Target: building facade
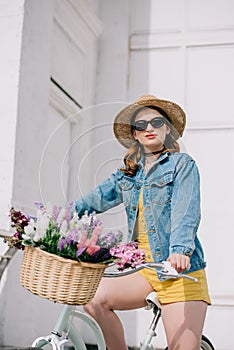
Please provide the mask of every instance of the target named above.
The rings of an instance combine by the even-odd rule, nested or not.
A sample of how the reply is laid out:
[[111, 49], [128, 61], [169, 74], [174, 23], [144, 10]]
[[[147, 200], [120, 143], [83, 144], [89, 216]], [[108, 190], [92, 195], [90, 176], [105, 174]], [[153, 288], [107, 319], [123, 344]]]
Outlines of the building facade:
[[[1, 194], [0, 201], [1, 231], [7, 233], [9, 229], [8, 211], [11, 204], [29, 213], [33, 211], [32, 203], [36, 200], [50, 201], [61, 205], [76, 198], [107, 176], [121, 161], [124, 151], [114, 140], [111, 123], [118, 110], [141, 95], [149, 93], [159, 97], [175, 101], [185, 109], [188, 117], [187, 128], [180, 147], [194, 157], [201, 172], [202, 206], [202, 219], [199, 235], [204, 245], [207, 263], [207, 272], [212, 302], [209, 308], [204, 332], [216, 345], [217, 350], [230, 350], [232, 346], [231, 337], [234, 318], [234, 278], [230, 270], [234, 239], [232, 233], [233, 224], [232, 203], [234, 188], [232, 177], [234, 170], [233, 155], [234, 113], [232, 107], [234, 84], [234, 2], [230, 0], [119, 0], [20, 0], [4, 1], [0, 1], [0, 46], [1, 98], [0, 105], [1, 116], [0, 159], [1, 168], [0, 181]], [[18, 251], [0, 281], [0, 345], [28, 346], [38, 335], [47, 334], [62, 307], [30, 294], [19, 285], [19, 272], [22, 253]], [[125, 325], [129, 345], [137, 345], [142, 338], [146, 323], [150, 321], [149, 312], [139, 310], [119, 313]], [[112, 228], [113, 222], [124, 231], [126, 224], [122, 207], [102, 216], [103, 222]], [[158, 343], [162, 348], [165, 344], [165, 338], [161, 325]], [[95, 341], [84, 329], [84, 335], [88, 342]], [[1, 243], [0, 248], [3, 254], [6, 247]]]

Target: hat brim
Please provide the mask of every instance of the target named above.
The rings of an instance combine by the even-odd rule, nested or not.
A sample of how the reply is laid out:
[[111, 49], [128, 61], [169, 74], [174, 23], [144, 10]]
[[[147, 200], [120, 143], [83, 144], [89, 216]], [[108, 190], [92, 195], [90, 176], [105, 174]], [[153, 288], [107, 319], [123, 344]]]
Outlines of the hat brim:
[[165, 111], [170, 119], [171, 125], [169, 125], [171, 129], [171, 133], [174, 139], [176, 140], [183, 135], [184, 130], [186, 122], [186, 116], [183, 110], [180, 106], [173, 102], [159, 99], [155, 97], [156, 98], [148, 98], [142, 99], [133, 104], [131, 104], [119, 112], [115, 118], [113, 128], [115, 136], [122, 145], [127, 148], [131, 147], [135, 142], [132, 134], [130, 122], [133, 114], [135, 112], [143, 106], [148, 107], [158, 107]]

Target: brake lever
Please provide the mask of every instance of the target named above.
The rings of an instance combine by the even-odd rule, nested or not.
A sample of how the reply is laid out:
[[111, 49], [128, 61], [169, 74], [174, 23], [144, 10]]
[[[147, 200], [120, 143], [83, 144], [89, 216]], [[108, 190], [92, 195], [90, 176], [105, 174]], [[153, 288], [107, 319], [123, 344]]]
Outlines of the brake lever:
[[195, 278], [191, 276], [184, 274], [176, 272], [178, 271], [173, 267], [172, 267], [170, 262], [166, 261], [163, 262], [164, 268], [162, 270], [158, 271], [158, 275], [159, 274], [166, 277], [171, 278], [177, 279], [178, 278], [183, 278], [194, 281], [194, 282], [198, 282], [199, 281]]

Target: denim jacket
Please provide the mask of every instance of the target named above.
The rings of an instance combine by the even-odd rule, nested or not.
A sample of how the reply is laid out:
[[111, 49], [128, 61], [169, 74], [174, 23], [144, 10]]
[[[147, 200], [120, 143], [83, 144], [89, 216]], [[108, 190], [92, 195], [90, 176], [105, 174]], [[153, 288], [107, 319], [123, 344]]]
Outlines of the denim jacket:
[[187, 272], [195, 271], [205, 267], [204, 256], [201, 244], [197, 236], [197, 231], [200, 221], [200, 182], [198, 170], [194, 161], [188, 154], [182, 153], [172, 153], [168, 152], [161, 155], [150, 169], [147, 174], [144, 174], [144, 157], [139, 162], [138, 171], [134, 177], [127, 176], [118, 169], [112, 176], [102, 183], [92, 191], [75, 202], [75, 209], [81, 216], [87, 209], [89, 213], [94, 211], [97, 213], [103, 212], [124, 202], [124, 204], [128, 220], [128, 241], [134, 239], [134, 229], [137, 217], [139, 196], [142, 189], [143, 193], [143, 199], [144, 213], [149, 244], [154, 261], [159, 262], [165, 261], [171, 253], [182, 254], [190, 256], [191, 269]]

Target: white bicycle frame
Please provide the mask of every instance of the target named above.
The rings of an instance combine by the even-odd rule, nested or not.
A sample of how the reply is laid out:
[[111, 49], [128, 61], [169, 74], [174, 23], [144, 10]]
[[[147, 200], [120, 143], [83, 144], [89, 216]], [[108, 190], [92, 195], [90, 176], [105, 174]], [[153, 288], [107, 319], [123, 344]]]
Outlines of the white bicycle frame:
[[87, 350], [85, 343], [77, 328], [72, 321], [73, 317], [80, 319], [86, 323], [91, 329], [94, 333], [98, 348], [98, 350], [106, 350], [105, 341], [100, 327], [96, 321], [90, 316], [86, 313], [80, 310], [76, 310], [76, 307], [71, 305], [64, 305], [64, 306], [61, 312], [53, 330], [50, 335], [39, 337], [33, 342], [32, 347], [42, 347], [47, 344], [50, 344], [53, 350], [61, 350], [66, 343], [70, 341], [73, 345], [76, 350]]
[[[73, 318], [78, 318], [85, 322], [93, 332], [96, 339], [98, 350], [106, 350], [105, 342], [101, 328], [95, 320], [89, 315], [83, 311], [77, 310], [75, 306], [71, 305], [64, 305], [62, 310], [52, 332], [49, 335], [40, 337], [33, 342], [32, 347], [42, 347], [49, 343], [53, 350], [62, 350], [65, 344], [70, 340], [76, 350], [87, 350], [85, 343], [77, 328], [73, 322]], [[197, 280], [193, 277], [178, 273], [167, 261], [162, 263], [145, 263], [132, 270], [126, 270], [122, 272], [105, 272], [103, 277], [117, 277], [131, 274], [144, 268], [157, 269], [157, 273], [170, 278], [186, 278], [196, 282]], [[155, 330], [161, 315], [161, 311], [159, 307], [157, 314], [155, 311], [153, 320], [148, 330], [145, 338], [141, 345], [140, 350], [149, 350], [152, 338], [156, 335]], [[153, 308], [153, 302], [151, 306]], [[156, 304], [154, 308], [157, 308]]]

